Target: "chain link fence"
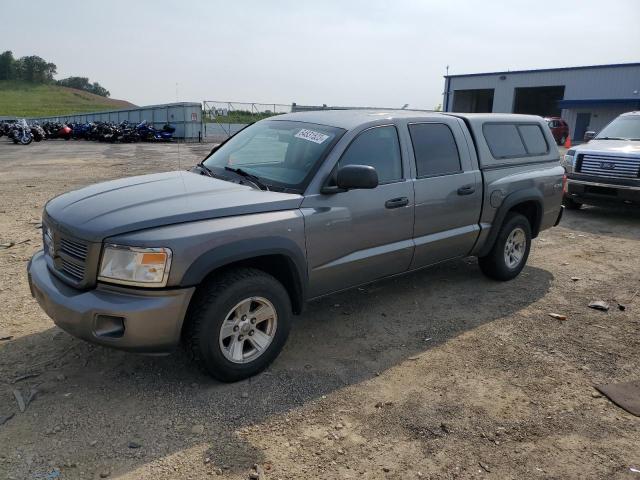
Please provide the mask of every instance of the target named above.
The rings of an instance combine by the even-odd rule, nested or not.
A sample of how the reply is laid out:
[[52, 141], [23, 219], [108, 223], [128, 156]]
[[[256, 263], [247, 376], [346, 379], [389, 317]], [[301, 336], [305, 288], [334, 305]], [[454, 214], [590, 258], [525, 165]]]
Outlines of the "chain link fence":
[[[302, 105], [294, 103], [288, 104], [220, 101], [206, 100], [201, 103], [203, 108], [202, 119], [202, 130], [205, 141], [222, 141], [236, 133], [247, 125], [263, 119], [287, 113], [322, 110], [369, 109], [381, 109], [374, 107], [335, 106], [321, 105]], [[382, 110], [400, 110], [397, 108], [385, 108]], [[402, 110], [409, 105], [405, 105]]]
[[218, 101], [211, 101], [205, 100], [203, 103], [203, 114], [202, 118], [204, 137], [208, 140], [218, 141], [223, 140], [237, 132], [248, 124], [277, 115], [292, 112], [292, 105], [271, 103], [240, 102]]

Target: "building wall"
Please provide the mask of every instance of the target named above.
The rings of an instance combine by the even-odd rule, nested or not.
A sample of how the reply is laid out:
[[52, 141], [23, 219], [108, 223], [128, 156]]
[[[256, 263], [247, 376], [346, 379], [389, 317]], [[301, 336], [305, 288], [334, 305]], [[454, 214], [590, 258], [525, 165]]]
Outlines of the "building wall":
[[[494, 89], [493, 113], [513, 113], [515, 89], [519, 87], [565, 86], [564, 100], [636, 99], [640, 102], [640, 64], [628, 64], [630, 65], [584, 67], [569, 69], [514, 72], [503, 72], [445, 77], [445, 94], [448, 86], [448, 98], [444, 110], [452, 111], [454, 103], [455, 90], [482, 89]], [[573, 135], [577, 113], [582, 112], [592, 112], [590, 130], [599, 130], [611, 120], [621, 113], [634, 109], [634, 104], [595, 105], [562, 110], [562, 116], [569, 125], [571, 134]]]
[[[617, 105], [609, 105], [611, 106], [593, 107], [586, 107], [567, 109], [562, 109], [562, 117], [569, 125], [571, 138], [573, 138], [574, 134], [575, 122], [578, 113], [591, 113], [590, 121], [587, 129], [598, 132], [601, 130], [611, 121], [621, 114], [633, 110], [633, 106]], [[580, 141], [581, 139], [574, 139]]]
[[444, 111], [450, 111], [453, 105], [454, 90], [494, 88], [494, 104], [493, 111], [497, 113], [511, 113], [513, 108], [515, 88], [522, 87], [553, 86], [565, 85], [564, 100], [587, 99], [636, 98], [640, 99], [640, 65], [633, 64], [629, 66], [578, 68], [574, 69], [521, 72], [500, 72], [493, 74], [473, 75], [454, 77], [449, 77], [449, 100]]

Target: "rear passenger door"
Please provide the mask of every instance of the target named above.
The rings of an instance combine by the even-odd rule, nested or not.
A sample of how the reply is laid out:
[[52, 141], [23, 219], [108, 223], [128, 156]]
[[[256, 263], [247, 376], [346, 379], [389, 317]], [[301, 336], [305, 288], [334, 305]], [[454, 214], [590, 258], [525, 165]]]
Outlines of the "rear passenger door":
[[479, 222], [482, 200], [482, 186], [481, 175], [470, 154], [462, 128], [455, 118], [440, 118], [434, 121], [409, 123], [408, 128], [416, 172], [415, 189], [415, 220], [414, 231], [415, 251], [411, 268], [418, 268], [445, 260], [466, 255], [471, 251], [479, 233]]

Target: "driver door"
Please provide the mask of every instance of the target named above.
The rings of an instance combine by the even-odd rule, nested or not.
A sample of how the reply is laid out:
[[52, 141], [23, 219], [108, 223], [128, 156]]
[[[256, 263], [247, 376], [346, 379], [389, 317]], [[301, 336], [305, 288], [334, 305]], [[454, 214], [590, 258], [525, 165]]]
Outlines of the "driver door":
[[365, 129], [350, 144], [340, 158], [337, 167], [354, 164], [374, 166], [378, 174], [380, 184], [374, 189], [350, 190], [342, 193], [312, 195], [305, 198], [301, 207], [305, 218], [309, 283], [309, 299], [406, 271], [411, 263], [413, 251], [414, 191], [408, 172], [404, 170], [397, 129], [393, 124]]

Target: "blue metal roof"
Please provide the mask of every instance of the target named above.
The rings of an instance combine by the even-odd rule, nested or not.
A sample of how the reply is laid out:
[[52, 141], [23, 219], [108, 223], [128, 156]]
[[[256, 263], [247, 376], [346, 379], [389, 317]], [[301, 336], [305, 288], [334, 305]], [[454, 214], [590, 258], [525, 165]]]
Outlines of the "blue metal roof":
[[640, 98], [636, 97], [637, 98], [626, 98], [604, 99], [569, 99], [559, 100], [557, 103], [558, 107], [563, 109], [570, 108], [574, 108], [584, 106], [619, 104], [632, 104], [640, 108]]
[[543, 72], [566, 71], [589, 69], [611, 68], [630, 67], [640, 67], [640, 63], [620, 63], [618, 64], [597, 65], [585, 66], [566, 67], [556, 68], [536, 69], [524, 70], [504, 71], [481, 73], [462, 74], [452, 75], [445, 75], [444, 78], [467, 77], [497, 75], [532, 73]]

